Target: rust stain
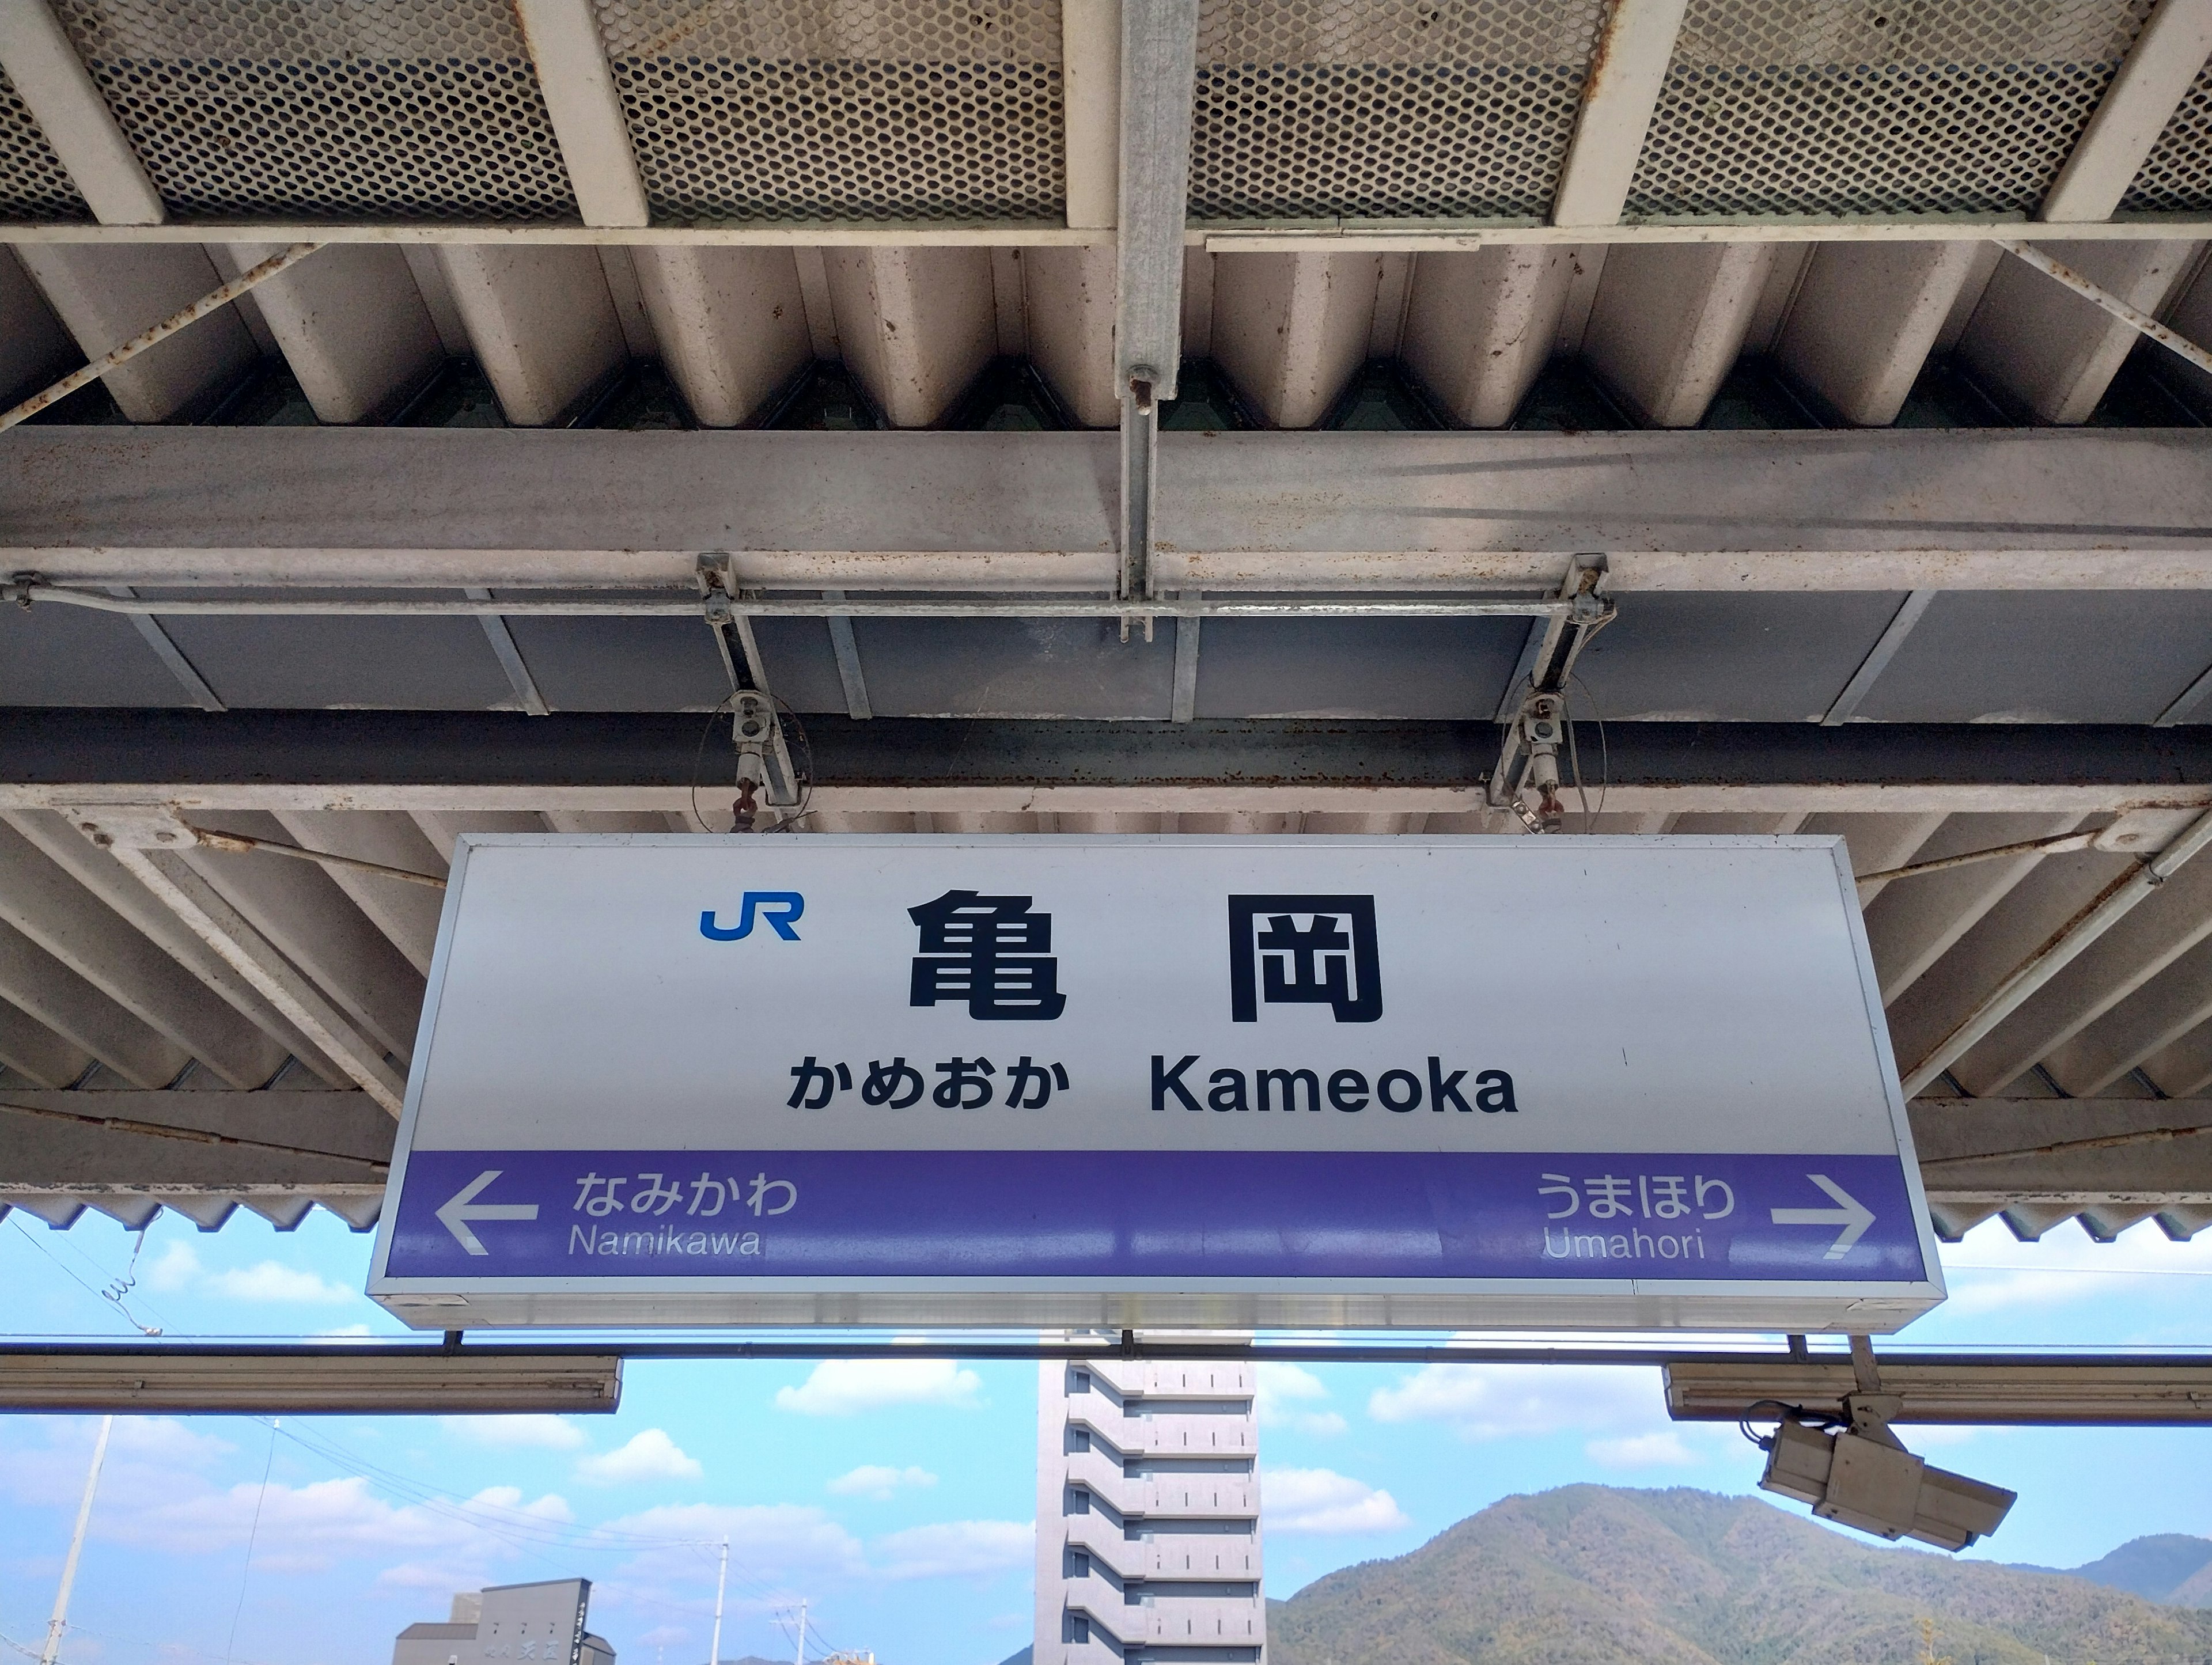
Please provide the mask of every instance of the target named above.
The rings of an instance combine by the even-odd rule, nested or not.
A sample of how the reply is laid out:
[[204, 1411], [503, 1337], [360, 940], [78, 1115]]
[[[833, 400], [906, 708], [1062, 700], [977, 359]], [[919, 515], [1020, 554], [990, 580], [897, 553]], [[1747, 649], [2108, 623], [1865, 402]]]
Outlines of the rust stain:
[[1611, 62], [1630, 0], [1614, 0], [1604, 25], [1599, 33], [1585, 76], [1583, 95], [1585, 104], [1601, 95], [1604, 83], [1612, 66]]

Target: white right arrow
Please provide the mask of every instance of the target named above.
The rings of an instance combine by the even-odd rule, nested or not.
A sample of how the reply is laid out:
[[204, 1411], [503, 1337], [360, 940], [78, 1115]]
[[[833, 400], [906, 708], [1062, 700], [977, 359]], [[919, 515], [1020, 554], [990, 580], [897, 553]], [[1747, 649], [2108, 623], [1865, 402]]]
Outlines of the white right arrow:
[[485, 1257], [489, 1251], [466, 1223], [479, 1220], [536, 1220], [539, 1215], [538, 1204], [474, 1204], [472, 1200], [501, 1176], [501, 1170], [486, 1170], [434, 1212], [437, 1218], [449, 1230], [467, 1255]]
[[1841, 1206], [1834, 1209], [1779, 1208], [1771, 1209], [1771, 1221], [1778, 1225], [1835, 1225], [1843, 1228], [1823, 1257], [1831, 1261], [1843, 1257], [1872, 1224], [1876, 1216], [1826, 1176], [1809, 1173], [1807, 1177]]

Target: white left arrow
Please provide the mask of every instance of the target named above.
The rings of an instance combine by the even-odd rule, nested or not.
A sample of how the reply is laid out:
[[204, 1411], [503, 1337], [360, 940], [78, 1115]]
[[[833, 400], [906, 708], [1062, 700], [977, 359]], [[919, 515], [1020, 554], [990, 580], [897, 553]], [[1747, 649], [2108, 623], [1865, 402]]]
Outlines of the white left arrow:
[[1771, 1221], [1778, 1225], [1835, 1225], [1843, 1228], [1832, 1243], [1826, 1249], [1824, 1258], [1831, 1261], [1843, 1257], [1872, 1224], [1876, 1216], [1826, 1176], [1809, 1173], [1807, 1177], [1841, 1206], [1834, 1209], [1779, 1208], [1771, 1209]]
[[539, 1210], [537, 1204], [475, 1204], [473, 1200], [501, 1175], [501, 1170], [486, 1170], [437, 1210], [436, 1216], [470, 1256], [486, 1256], [489, 1251], [470, 1227], [469, 1222], [498, 1220], [537, 1220]]

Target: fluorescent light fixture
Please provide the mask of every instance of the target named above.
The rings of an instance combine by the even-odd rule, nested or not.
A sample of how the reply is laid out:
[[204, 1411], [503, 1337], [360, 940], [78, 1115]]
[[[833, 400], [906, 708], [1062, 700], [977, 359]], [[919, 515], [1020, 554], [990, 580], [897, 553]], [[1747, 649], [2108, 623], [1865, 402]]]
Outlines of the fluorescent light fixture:
[[149, 1413], [612, 1413], [619, 1407], [622, 1360], [615, 1356], [502, 1355], [485, 1350], [280, 1352], [271, 1351], [198, 1352], [161, 1348], [137, 1350], [9, 1351], [0, 1356], [0, 1411]]
[[[2212, 1425], [2212, 1357], [2107, 1358], [2083, 1361], [2031, 1357], [1972, 1358], [1885, 1356], [1880, 1363], [1880, 1391], [1900, 1401], [1888, 1422], [1968, 1425]], [[1741, 1421], [1755, 1404], [1780, 1402], [1838, 1422], [1849, 1420], [1845, 1401], [1862, 1389], [1848, 1358], [1783, 1359], [1771, 1355], [1740, 1360], [1675, 1360], [1664, 1366], [1668, 1413], [1676, 1420]]]

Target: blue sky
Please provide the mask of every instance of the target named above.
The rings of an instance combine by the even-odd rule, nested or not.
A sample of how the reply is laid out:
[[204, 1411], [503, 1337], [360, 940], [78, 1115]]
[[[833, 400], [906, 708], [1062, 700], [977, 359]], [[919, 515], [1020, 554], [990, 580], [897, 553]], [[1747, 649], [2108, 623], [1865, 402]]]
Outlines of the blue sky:
[[[991, 1665], [1029, 1640], [1035, 1367], [910, 1360], [883, 1364], [633, 1364], [618, 1415], [586, 1418], [118, 1419], [73, 1607], [68, 1665], [382, 1665], [404, 1624], [443, 1617], [453, 1589], [581, 1574], [594, 1580], [592, 1623], [629, 1665], [702, 1665], [712, 1615], [713, 1541], [728, 1534], [733, 1557], [722, 1656], [792, 1656], [794, 1609], [805, 1598], [815, 1630], [809, 1646], [873, 1650], [884, 1665]], [[1500, 1497], [1577, 1481], [1751, 1491], [1759, 1457], [1732, 1428], [1669, 1425], [1652, 1373], [1615, 1370], [1266, 1366], [1261, 1410], [1268, 1592], [1279, 1597], [1345, 1564], [1403, 1553]], [[242, 1214], [214, 1235], [166, 1214], [148, 1231], [124, 1303], [100, 1293], [130, 1272], [135, 1238], [97, 1218], [58, 1233], [18, 1212], [0, 1222], [0, 1279], [11, 1334], [128, 1336], [134, 1321], [177, 1336], [398, 1334], [361, 1295], [370, 1243], [319, 1212], [289, 1235]], [[2070, 1224], [2027, 1246], [1991, 1222], [1947, 1254], [1954, 1297], [1899, 1346], [2201, 1348], [2212, 1312], [2212, 1233], [2178, 1246], [2148, 1224], [2096, 1246]], [[1907, 1441], [1938, 1462], [2020, 1491], [2012, 1519], [1976, 1553], [2006, 1560], [2075, 1565], [2144, 1532], [2212, 1533], [2212, 1492], [2191, 1481], [2212, 1460], [2212, 1434], [2191, 1431], [1913, 1430]], [[0, 1418], [0, 1639], [34, 1648], [43, 1633], [96, 1424], [94, 1418]]]

